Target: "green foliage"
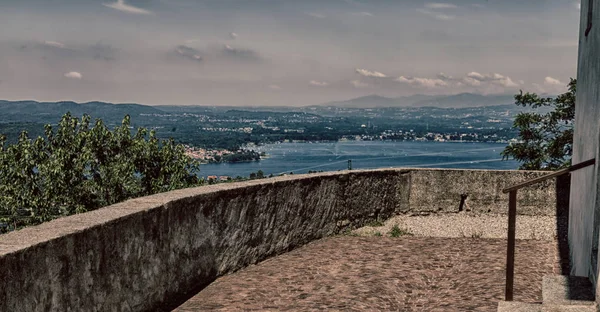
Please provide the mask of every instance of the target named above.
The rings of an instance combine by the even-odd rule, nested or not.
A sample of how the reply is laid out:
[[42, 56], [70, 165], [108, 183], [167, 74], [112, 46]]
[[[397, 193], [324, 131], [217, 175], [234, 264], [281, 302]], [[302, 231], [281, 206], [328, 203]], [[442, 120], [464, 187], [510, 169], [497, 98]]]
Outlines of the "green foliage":
[[27, 132], [23, 131], [15, 144], [6, 144], [4, 136], [0, 136], [0, 222], [0, 232], [40, 223], [59, 217], [87, 211], [119, 202], [128, 199], [191, 186], [199, 184], [196, 174], [200, 165], [184, 154], [184, 147], [171, 140], [159, 140], [153, 131], [142, 128], [137, 129], [136, 134], [131, 134], [130, 117], [126, 115], [121, 124], [111, 131], [100, 119], [90, 126], [91, 117], [85, 114], [80, 120], [68, 113], [62, 117], [56, 129], [46, 124], [44, 137], [38, 137], [34, 140], [29, 138]]
[[519, 137], [523, 142], [507, 146], [501, 153], [504, 159], [513, 158], [522, 163], [519, 169], [528, 170], [552, 170], [564, 168], [570, 166], [573, 142], [573, 127], [575, 111], [576, 79], [572, 79], [568, 85], [568, 92], [560, 95], [555, 98], [543, 98], [534, 93], [522, 93], [515, 95], [516, 105], [533, 108], [548, 107], [552, 109], [549, 113], [525, 112], [519, 113], [515, 119], [513, 127], [519, 130]]
[[397, 237], [409, 235], [413, 235], [408, 230], [400, 228], [397, 224], [393, 226], [389, 233], [390, 236], [393, 237]]
[[370, 222], [366, 225], [368, 226], [373, 227], [380, 227], [384, 225], [384, 223], [378, 220], [375, 220]]

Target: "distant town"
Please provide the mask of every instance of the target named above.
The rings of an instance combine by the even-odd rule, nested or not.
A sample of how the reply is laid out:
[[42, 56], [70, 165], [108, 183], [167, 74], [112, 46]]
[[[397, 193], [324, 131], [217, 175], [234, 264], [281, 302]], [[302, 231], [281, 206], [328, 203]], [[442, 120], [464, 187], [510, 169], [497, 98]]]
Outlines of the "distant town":
[[116, 104], [93, 102], [80, 104], [72, 102], [40, 103], [33, 101], [22, 101], [16, 102], [0, 101], [0, 133], [7, 136], [8, 142], [15, 141], [24, 129], [31, 138], [43, 134], [43, 125], [49, 122], [56, 123], [64, 113], [69, 112], [76, 116], [86, 113], [111, 125], [117, 125], [127, 113], [131, 116], [133, 132], [138, 127], [145, 127], [155, 131], [159, 138], [172, 138], [177, 142], [185, 145], [187, 154], [203, 163], [256, 161], [267, 155], [255, 152], [255, 146], [274, 143], [299, 142], [373, 141], [379, 140], [453, 142], [498, 142], [503, 143], [516, 142], [517, 133], [512, 127], [515, 115], [525, 109], [513, 104], [456, 108], [424, 107], [381, 107], [361, 108], [325, 105], [298, 107], [250, 107], [188, 106], [148, 106], [136, 104]]

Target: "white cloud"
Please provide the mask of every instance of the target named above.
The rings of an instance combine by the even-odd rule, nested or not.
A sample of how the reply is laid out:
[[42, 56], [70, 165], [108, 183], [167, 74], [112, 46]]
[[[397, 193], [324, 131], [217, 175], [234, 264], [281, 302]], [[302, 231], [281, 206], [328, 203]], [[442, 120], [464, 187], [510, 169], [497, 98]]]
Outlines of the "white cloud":
[[359, 12], [353, 13], [353, 15], [360, 16], [368, 16], [370, 17], [374, 15], [372, 13], [363, 11], [364, 12]]
[[422, 78], [416, 77], [410, 77], [401, 76], [395, 80], [402, 83], [406, 83], [415, 86], [423, 87], [428, 88], [442, 87], [449, 86], [447, 82], [441, 79]]
[[451, 76], [444, 74], [446, 73], [440, 72], [437, 76], [437, 78], [445, 81], [453, 80], [454, 78]]
[[511, 80], [511, 78], [507, 77], [503, 77], [503, 78], [496, 80], [492, 81], [492, 83], [498, 84], [502, 86], [511, 88], [514, 87], [518, 87], [518, 84]]
[[471, 5], [474, 7], [479, 8], [483, 8], [486, 7], [482, 4], [476, 3]]
[[351, 81], [351, 84], [356, 88], [362, 88], [370, 86], [366, 83], [364, 83], [358, 80], [355, 80]]
[[562, 86], [563, 84], [560, 80], [553, 78], [549, 76], [546, 76], [544, 80], [544, 84], [549, 85], [558, 85]]
[[280, 90], [281, 88], [281, 87], [275, 84], [271, 84], [273, 85], [269, 85], [268, 87], [273, 90]]
[[505, 87], [516, 87], [519, 85], [513, 81], [510, 77], [502, 75], [497, 73], [489, 74], [484, 75], [477, 72], [469, 72], [464, 79], [463, 77], [463, 82], [469, 85], [474, 86], [479, 86], [483, 82], [485, 82]]
[[523, 85], [525, 81], [519, 80], [517, 84], [509, 77], [497, 73], [487, 74], [483, 74], [472, 71], [460, 77], [454, 77], [442, 72], [438, 74], [433, 78], [414, 77], [406, 76], [401, 76], [395, 80], [395, 81], [413, 86], [433, 89], [431, 88], [450, 87], [475, 87], [482, 91], [486, 91], [503, 92], [505, 88], [511, 89]]
[[476, 87], [481, 85], [481, 82], [478, 80], [470, 77], [466, 77], [462, 79], [462, 82], [467, 85]]
[[44, 45], [59, 48], [65, 48], [65, 45], [59, 42], [53, 41], [46, 41], [45, 40]]
[[439, 20], [443, 20], [446, 21], [455, 19], [455, 16], [441, 13], [419, 8], [419, 9], [416, 10], [421, 13], [435, 18]]
[[549, 77], [545, 77], [543, 84], [533, 83], [532, 84], [533, 88], [534, 87], [533, 91], [542, 94], [557, 94], [565, 92], [567, 89], [566, 84], [565, 84], [557, 79], [547, 76]]
[[477, 72], [471, 72], [467, 74], [467, 77], [470, 78], [475, 79], [479, 81], [485, 80], [485, 76]]
[[66, 76], [64, 77], [75, 79], [82, 79], [82, 74], [78, 72], [72, 71], [73, 72], [69, 72], [63, 75]]
[[125, 0], [117, 0], [117, 2], [111, 3], [104, 3], [103, 5], [110, 8], [123, 12], [134, 14], [152, 15], [153, 13], [150, 11], [144, 9], [129, 5], [125, 3]]
[[380, 72], [374, 71], [368, 71], [370, 70], [356, 68], [355, 71], [357, 73], [363, 76], [368, 77], [386, 78], [387, 76], [384, 74]]
[[309, 15], [309, 16], [321, 19], [326, 17], [325, 15], [318, 13], [312, 12], [307, 14]]
[[229, 35], [231, 39], [236, 39], [238, 36], [238, 34], [234, 32], [231, 32]]
[[452, 9], [457, 8], [457, 6], [453, 4], [449, 3], [428, 3], [424, 6], [430, 9]]
[[314, 80], [311, 80], [309, 83], [309, 84], [314, 86], [318, 86], [323, 87], [321, 86], [326, 86], [329, 84], [326, 82], [322, 82]]

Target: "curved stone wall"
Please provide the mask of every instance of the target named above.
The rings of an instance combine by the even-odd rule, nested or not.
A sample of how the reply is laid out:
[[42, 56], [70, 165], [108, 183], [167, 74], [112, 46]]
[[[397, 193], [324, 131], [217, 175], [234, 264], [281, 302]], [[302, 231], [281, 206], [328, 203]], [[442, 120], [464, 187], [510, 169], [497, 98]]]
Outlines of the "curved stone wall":
[[[135, 199], [86, 213], [63, 218], [0, 236], [0, 311], [146, 311], [167, 310], [222, 275], [320, 238], [338, 233], [348, 228], [355, 228], [375, 219], [383, 220], [397, 213], [448, 213], [457, 211], [461, 194], [466, 194], [470, 209], [483, 212], [505, 213], [508, 197], [500, 192], [502, 188], [542, 174], [538, 172], [467, 170], [385, 169], [381, 170], [342, 172], [290, 176], [228, 184], [221, 184], [181, 190]], [[529, 214], [554, 215], [556, 211], [555, 183], [551, 181], [543, 186], [521, 192], [519, 199], [520, 213]]]

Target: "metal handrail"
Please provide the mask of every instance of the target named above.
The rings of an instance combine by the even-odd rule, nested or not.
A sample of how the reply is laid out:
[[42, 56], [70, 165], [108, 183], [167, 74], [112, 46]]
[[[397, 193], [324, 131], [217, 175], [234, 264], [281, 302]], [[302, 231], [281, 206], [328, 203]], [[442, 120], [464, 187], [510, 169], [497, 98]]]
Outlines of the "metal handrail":
[[595, 164], [595, 159], [591, 159], [571, 166], [567, 168], [556, 171], [538, 178], [532, 179], [516, 185], [503, 189], [503, 193], [508, 193], [511, 191], [515, 191], [524, 187], [539, 183], [554, 177], [560, 176], [585, 167]]
[[556, 171], [538, 178], [532, 179], [516, 185], [503, 189], [503, 193], [509, 193], [508, 231], [507, 240], [507, 255], [506, 276], [505, 301], [513, 301], [514, 279], [514, 259], [515, 249], [516, 215], [517, 191], [522, 188], [556, 177], [564, 175], [576, 170], [595, 164], [596, 160], [594, 159], [589, 159], [589, 160], [573, 165], [567, 168]]

